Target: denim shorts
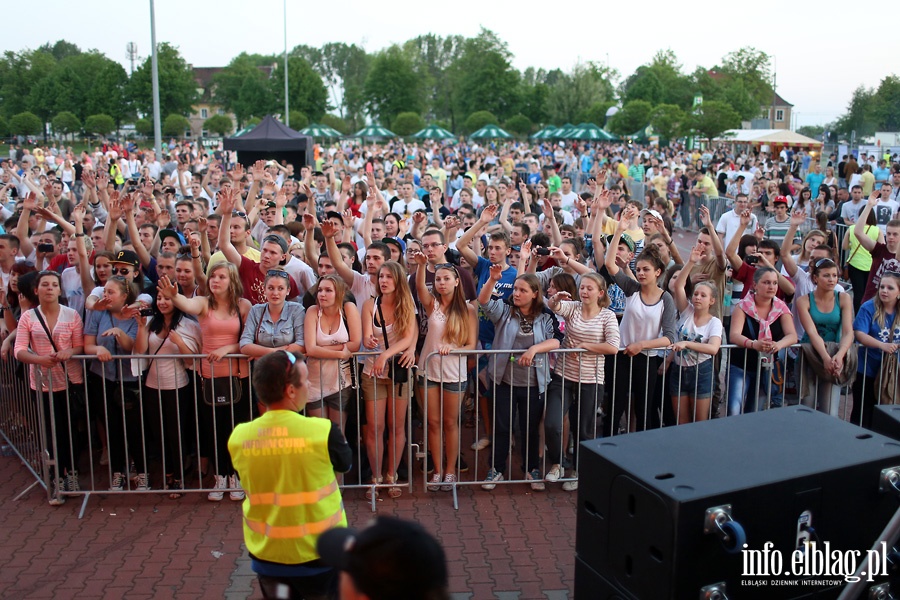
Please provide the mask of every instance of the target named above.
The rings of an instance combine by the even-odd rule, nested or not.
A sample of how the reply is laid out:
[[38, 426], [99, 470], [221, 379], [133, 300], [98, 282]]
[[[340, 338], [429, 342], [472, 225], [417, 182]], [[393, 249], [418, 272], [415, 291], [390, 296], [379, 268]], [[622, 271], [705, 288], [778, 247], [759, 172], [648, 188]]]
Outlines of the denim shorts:
[[675, 396], [688, 396], [700, 398], [711, 398], [713, 385], [713, 360], [709, 359], [696, 366], [687, 366], [681, 367], [674, 363], [667, 373], [669, 392]]
[[353, 390], [348, 387], [318, 400], [308, 402], [306, 406], [307, 409], [317, 410], [327, 406], [328, 408], [339, 411], [345, 411], [348, 405]]
[[443, 391], [458, 393], [462, 393], [467, 389], [468, 381], [458, 382], [446, 382], [442, 383], [426, 379], [425, 377], [421, 376], [417, 378], [418, 386], [427, 388], [442, 387]]

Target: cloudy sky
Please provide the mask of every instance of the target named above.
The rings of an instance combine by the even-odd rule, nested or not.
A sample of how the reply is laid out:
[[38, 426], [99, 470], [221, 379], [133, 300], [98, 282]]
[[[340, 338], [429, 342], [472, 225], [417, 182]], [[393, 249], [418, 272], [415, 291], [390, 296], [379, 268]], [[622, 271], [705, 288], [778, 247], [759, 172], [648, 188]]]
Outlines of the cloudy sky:
[[[657, 50], [671, 47], [689, 73], [699, 64], [710, 68], [728, 52], [751, 45], [776, 57], [777, 87], [780, 95], [795, 106], [796, 126], [826, 123], [843, 113], [853, 91], [858, 85], [875, 86], [890, 72], [891, 61], [854, 59], [854, 53], [827, 46], [822, 39], [840, 36], [838, 4], [832, 0], [819, 3], [782, 3], [774, 10], [748, 4], [743, 10], [728, 8], [721, 3], [678, 3], [649, 0], [636, 6], [620, 5], [615, 10], [595, 1], [575, 0], [565, 3], [484, 2], [475, 1], [396, 3], [353, 0], [320, 2], [287, 0], [288, 47], [300, 44], [316, 46], [332, 41], [361, 44], [369, 53], [423, 34], [476, 36], [480, 25], [493, 30], [510, 45], [515, 67], [570, 68], [578, 61], [607, 62], [626, 76], [651, 59]], [[240, 50], [266, 54], [284, 51], [283, 0], [221, 1], [201, 4], [182, 0], [156, 0], [157, 39], [177, 45], [185, 59], [195, 66], [225, 66]], [[1, 49], [16, 51], [64, 38], [84, 48], [95, 48], [128, 67], [126, 43], [135, 42], [142, 59], [150, 50], [149, 0], [113, 3], [90, 0], [43, 0], [40, 21], [6, 28], [0, 40]]]

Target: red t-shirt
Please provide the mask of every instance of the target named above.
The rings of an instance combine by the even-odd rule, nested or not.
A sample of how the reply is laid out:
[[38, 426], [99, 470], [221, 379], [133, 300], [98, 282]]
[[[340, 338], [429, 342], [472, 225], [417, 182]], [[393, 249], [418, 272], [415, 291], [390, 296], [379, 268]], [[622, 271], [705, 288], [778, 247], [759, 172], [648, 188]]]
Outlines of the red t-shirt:
[[[757, 267], [746, 263], [747, 262], [742, 262], [740, 269], [733, 275], [733, 279], [743, 283], [743, 288], [741, 291], [740, 299], [743, 299], [750, 291], [753, 287], [754, 282], [753, 281]], [[775, 295], [780, 299], [785, 300], [786, 297], [779, 285]]]
[[872, 265], [863, 298], [863, 302], [867, 301], [875, 296], [880, 281], [884, 272], [900, 272], [900, 261], [897, 260], [895, 254], [890, 252], [885, 243], [876, 243], [875, 249], [872, 252]]
[[[239, 274], [243, 289], [243, 297], [247, 299], [253, 304], [261, 304], [266, 302], [265, 293], [265, 284], [266, 274], [261, 271], [257, 262], [242, 256], [239, 270]], [[288, 294], [288, 299], [295, 299], [299, 297], [299, 290], [295, 282], [292, 277], [288, 276], [290, 286], [290, 290]]]

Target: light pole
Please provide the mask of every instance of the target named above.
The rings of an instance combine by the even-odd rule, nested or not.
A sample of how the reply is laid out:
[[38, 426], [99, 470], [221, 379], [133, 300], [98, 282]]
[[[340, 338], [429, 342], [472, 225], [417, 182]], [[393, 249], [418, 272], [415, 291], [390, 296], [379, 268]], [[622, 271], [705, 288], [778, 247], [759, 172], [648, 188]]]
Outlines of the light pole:
[[285, 98], [284, 121], [286, 126], [290, 126], [289, 110], [288, 77], [288, 57], [287, 34], [287, 0], [284, 0], [284, 80], [285, 88], [284, 92]]
[[152, 92], [153, 98], [153, 114], [156, 160], [162, 161], [161, 142], [162, 138], [160, 114], [159, 83], [157, 52], [155, 25], [155, 15], [154, 0], [150, 0], [151, 36], [151, 44], [152, 48], [151, 61]]

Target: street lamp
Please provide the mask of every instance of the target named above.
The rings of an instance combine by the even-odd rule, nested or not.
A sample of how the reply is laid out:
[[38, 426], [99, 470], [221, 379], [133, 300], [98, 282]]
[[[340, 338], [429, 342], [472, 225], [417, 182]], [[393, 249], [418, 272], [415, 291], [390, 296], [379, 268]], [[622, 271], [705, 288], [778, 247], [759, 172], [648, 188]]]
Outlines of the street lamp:
[[150, 0], [151, 38], [151, 45], [152, 49], [151, 58], [151, 71], [153, 103], [153, 116], [155, 143], [156, 161], [162, 160], [161, 141], [162, 140], [160, 110], [159, 89], [159, 81], [156, 38], [155, 25], [155, 15], [154, 0]]

